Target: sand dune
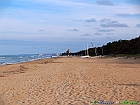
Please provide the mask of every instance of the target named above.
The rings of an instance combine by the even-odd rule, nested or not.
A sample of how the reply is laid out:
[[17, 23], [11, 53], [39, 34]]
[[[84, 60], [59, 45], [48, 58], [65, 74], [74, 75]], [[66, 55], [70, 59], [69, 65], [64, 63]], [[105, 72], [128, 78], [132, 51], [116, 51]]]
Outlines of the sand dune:
[[0, 66], [0, 105], [93, 105], [94, 100], [100, 101], [98, 100], [111, 101], [115, 104], [117, 100], [118, 101], [126, 100], [133, 101], [140, 101], [140, 61], [138, 60], [110, 58], [96, 58], [92, 59], [86, 58], [83, 59], [75, 57], [68, 57], [66, 58], [61, 58], [45, 59], [31, 62], [12, 65]]

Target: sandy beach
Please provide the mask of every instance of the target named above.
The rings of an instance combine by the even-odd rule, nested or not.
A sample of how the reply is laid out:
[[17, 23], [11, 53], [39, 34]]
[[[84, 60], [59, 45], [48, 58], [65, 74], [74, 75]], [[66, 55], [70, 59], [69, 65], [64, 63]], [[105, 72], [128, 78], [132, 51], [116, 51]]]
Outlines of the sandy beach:
[[83, 58], [83, 59], [76, 57], [65, 57], [63, 58], [59, 58], [45, 59], [24, 63], [10, 65], [0, 66], [0, 105], [93, 105], [95, 101], [105, 100], [103, 102], [115, 102], [112, 104], [116, 104], [116, 101], [121, 101], [125, 100], [132, 101], [140, 101], [140, 60], [129, 59], [117, 58]]

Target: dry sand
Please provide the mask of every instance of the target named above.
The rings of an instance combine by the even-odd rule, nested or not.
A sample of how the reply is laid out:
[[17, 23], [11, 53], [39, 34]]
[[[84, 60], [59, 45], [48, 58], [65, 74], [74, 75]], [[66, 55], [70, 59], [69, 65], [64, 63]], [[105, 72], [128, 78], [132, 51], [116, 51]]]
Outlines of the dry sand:
[[94, 58], [90, 59], [84, 58], [84, 59], [73, 57], [74, 58], [69, 57], [63, 58], [45, 59], [31, 62], [12, 65], [0, 66], [0, 105], [93, 105], [93, 101], [96, 100], [113, 101], [113, 102], [125, 100], [134, 101], [140, 101], [140, 62], [139, 60], [111, 58]]

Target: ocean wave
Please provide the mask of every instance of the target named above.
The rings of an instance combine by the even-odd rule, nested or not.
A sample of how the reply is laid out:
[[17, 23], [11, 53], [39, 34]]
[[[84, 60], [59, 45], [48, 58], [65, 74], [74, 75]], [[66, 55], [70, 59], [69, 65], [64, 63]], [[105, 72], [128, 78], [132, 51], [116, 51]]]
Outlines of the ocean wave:
[[19, 63], [32, 61], [45, 58], [52, 58], [50, 57], [56, 55], [54, 54], [21, 54], [19, 55], [6, 55], [0, 56], [0, 65], [4, 65], [13, 64]]

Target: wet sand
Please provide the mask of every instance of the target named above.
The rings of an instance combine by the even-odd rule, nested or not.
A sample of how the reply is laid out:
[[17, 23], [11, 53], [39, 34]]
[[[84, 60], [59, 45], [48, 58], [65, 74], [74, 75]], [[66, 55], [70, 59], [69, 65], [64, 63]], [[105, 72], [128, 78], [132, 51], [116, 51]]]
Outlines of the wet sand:
[[66, 57], [64, 58], [43, 59], [36, 61], [18, 64], [10, 65], [0, 66], [0, 105], [93, 105], [94, 100], [100, 101], [98, 100], [110, 101], [114, 102], [115, 105], [117, 101], [127, 100], [132, 101], [140, 101], [140, 61], [131, 59], [105, 58], [83, 58], [83, 59], [76, 57]]

